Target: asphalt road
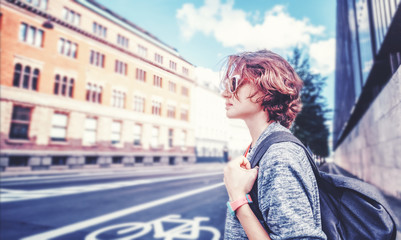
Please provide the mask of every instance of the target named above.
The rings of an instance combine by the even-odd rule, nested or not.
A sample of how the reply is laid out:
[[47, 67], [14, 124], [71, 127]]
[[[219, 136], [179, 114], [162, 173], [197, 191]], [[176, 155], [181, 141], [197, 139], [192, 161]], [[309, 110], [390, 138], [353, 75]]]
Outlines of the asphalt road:
[[61, 239], [71, 240], [120, 239], [222, 239], [225, 219], [227, 195], [223, 183], [223, 166], [201, 164], [185, 167], [169, 167], [153, 169], [149, 167], [142, 171], [119, 171], [113, 170], [78, 174], [17, 177], [1, 179], [0, 206], [0, 239], [5, 240], [22, 239], [26, 240]]

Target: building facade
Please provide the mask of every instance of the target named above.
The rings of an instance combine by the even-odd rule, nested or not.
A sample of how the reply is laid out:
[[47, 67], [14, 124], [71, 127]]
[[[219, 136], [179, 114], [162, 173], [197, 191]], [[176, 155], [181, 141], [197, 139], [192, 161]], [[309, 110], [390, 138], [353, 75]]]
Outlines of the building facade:
[[197, 162], [225, 162], [228, 158], [228, 148], [227, 144], [228, 134], [228, 119], [225, 113], [225, 105], [224, 101], [217, 88], [199, 81], [196, 85], [192, 101], [194, 107], [192, 111], [195, 129], [195, 142]]
[[387, 193], [397, 197], [401, 198], [401, 147], [401, 33], [401, 7], [400, 0], [337, 0], [337, 25], [335, 109], [333, 134], [334, 154], [334, 161], [360, 178], [377, 186]]
[[221, 91], [214, 85], [198, 79], [193, 95], [193, 111], [192, 111], [195, 130], [195, 140], [196, 156], [197, 162], [225, 162], [230, 160], [243, 154], [247, 147], [250, 143], [251, 139], [248, 128], [246, 126], [244, 121], [239, 119], [230, 119], [226, 117], [225, 100], [221, 95]]
[[194, 130], [191, 117], [191, 102], [194, 86], [194, 66], [179, 55], [177, 51], [143, 29], [128, 21], [92, 0], [0, 0], [1, 68], [1, 142], [0, 168], [4, 171], [27, 169], [86, 168], [162, 164], [178, 164], [184, 162], [195, 162], [194, 139]]

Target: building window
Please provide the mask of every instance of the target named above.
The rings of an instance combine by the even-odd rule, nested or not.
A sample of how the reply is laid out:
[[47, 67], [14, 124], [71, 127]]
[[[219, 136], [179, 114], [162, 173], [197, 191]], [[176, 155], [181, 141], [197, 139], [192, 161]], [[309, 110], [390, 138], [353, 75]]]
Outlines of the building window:
[[104, 68], [105, 56], [105, 55], [93, 50], [91, 50], [90, 59], [90, 64], [99, 67]]
[[20, 63], [16, 63], [14, 68], [13, 85], [15, 87], [24, 88], [26, 89], [37, 90], [38, 81], [40, 74], [40, 72], [38, 68], [34, 68], [33, 71], [29, 65], [25, 66], [25, 67], [21, 64]]
[[188, 76], [189, 75], [189, 71], [188, 68], [184, 67], [182, 67], [182, 71], [184, 75]]
[[107, 28], [103, 26], [102, 25], [95, 22], [93, 22], [93, 33], [98, 36], [104, 38], [106, 38], [107, 34]]
[[173, 129], [169, 129], [168, 140], [169, 147], [173, 147], [174, 132], [174, 131]]
[[47, 0], [26, 0], [26, 2], [27, 2], [34, 6], [43, 10], [46, 10], [47, 8]]
[[176, 71], [177, 67], [177, 63], [171, 60], [170, 59], [169, 65], [170, 69], [171, 69], [175, 71]]
[[115, 121], [112, 122], [111, 131], [111, 143], [113, 144], [117, 144], [121, 142], [121, 122]]
[[84, 145], [93, 145], [96, 143], [97, 129], [97, 120], [98, 119], [89, 117], [85, 119], [84, 127], [83, 142]]
[[156, 163], [160, 163], [161, 159], [161, 157], [159, 156], [154, 156], [153, 158], [153, 162]]
[[154, 127], [152, 128], [151, 141], [151, 146], [155, 148], [159, 147], [159, 129], [158, 127]]
[[117, 90], [113, 90], [112, 95], [112, 106], [115, 107], [120, 108], [124, 108], [125, 104], [125, 96], [126, 96], [124, 92]]
[[121, 62], [123, 61], [116, 60], [115, 63], [115, 72], [123, 75], [127, 75], [127, 63]]
[[189, 96], [189, 89], [186, 87], [182, 87], [181, 90], [181, 94], [184, 96]]
[[129, 39], [119, 34], [117, 36], [117, 44], [122, 47], [127, 48], [129, 48]]
[[31, 114], [31, 108], [27, 107], [18, 106], [14, 106], [13, 109], [9, 136], [10, 139], [28, 139], [28, 134], [30, 122]]
[[184, 129], [181, 133], [180, 146], [182, 147], [186, 147], [187, 135], [187, 133]]
[[102, 87], [95, 84], [87, 83], [86, 90], [86, 100], [90, 102], [99, 103], [101, 103], [102, 93]]
[[65, 7], [64, 7], [62, 11], [62, 15], [63, 19], [73, 25], [77, 26], [81, 25], [80, 24], [81, 15], [78, 13], [72, 10]]
[[123, 161], [123, 157], [121, 156], [113, 156], [112, 159], [112, 163], [115, 164], [122, 164], [123, 163], [122, 159]]
[[398, 68], [401, 64], [401, 52], [393, 52], [395, 53], [390, 53], [390, 61], [391, 71], [393, 75], [397, 70]]
[[153, 82], [154, 86], [160, 87], [161, 89], [162, 85], [162, 78], [158, 76], [154, 75], [154, 79], [153, 79], [154, 81]]
[[181, 120], [188, 121], [188, 110], [186, 109], [181, 109]]
[[138, 164], [143, 163], [143, 161], [144, 157], [140, 156], [136, 156], [134, 157], [135, 163], [140, 163]]
[[155, 62], [160, 63], [158, 64], [163, 64], [163, 56], [159, 55], [161, 54], [155, 53]]
[[142, 126], [138, 124], [136, 124], [134, 125], [133, 136], [133, 145], [136, 146], [141, 146], [142, 144], [142, 140], [141, 142], [142, 136]]
[[170, 91], [175, 93], [176, 91], [176, 83], [169, 81], [169, 91]]
[[175, 118], [176, 112], [176, 107], [172, 105], [168, 105], [167, 110], [167, 116], [170, 118]]
[[370, 15], [368, 7], [369, 3], [364, 0], [358, 0], [360, 1], [355, 1], [356, 9], [357, 22], [358, 32], [359, 46], [360, 54], [361, 68], [363, 84], [365, 84], [373, 65], [372, 39], [371, 38], [372, 36], [370, 30]]
[[58, 74], [56, 74], [55, 79], [54, 90], [54, 94], [68, 97], [72, 98], [73, 97], [74, 83], [75, 82], [73, 78], [69, 78], [66, 76], [62, 76], [62, 77]]
[[53, 156], [52, 159], [52, 165], [60, 166], [68, 164], [67, 163], [67, 158], [69, 157], [65, 156]]
[[134, 96], [134, 111], [139, 112], [144, 112], [145, 100], [145, 98], [141, 96]]
[[63, 38], [60, 38], [58, 44], [58, 52], [63, 55], [73, 58], [77, 58], [77, 54], [78, 44], [72, 42]]
[[54, 141], [66, 141], [67, 131], [68, 115], [63, 113], [54, 113], [52, 119], [52, 125], [50, 135], [51, 140]]
[[19, 38], [20, 41], [24, 42], [37, 47], [43, 47], [43, 45], [44, 31], [33, 26], [31, 26], [25, 23], [21, 23], [20, 27]]
[[137, 50], [138, 55], [139, 55], [145, 58], [147, 57], [147, 50], [148, 52], [147, 48], [139, 44], [138, 45], [138, 52]]
[[152, 103], [152, 114], [155, 115], [161, 116], [161, 102], [159, 101], [153, 100]]
[[94, 156], [86, 156], [85, 159], [85, 164], [88, 165], [96, 165], [97, 163], [97, 161], [98, 157]]
[[29, 156], [10, 156], [9, 161], [9, 166], [12, 167], [19, 167], [28, 166]]
[[141, 69], [137, 68], [136, 71], [136, 79], [141, 81], [146, 82], [146, 71], [145, 71]]

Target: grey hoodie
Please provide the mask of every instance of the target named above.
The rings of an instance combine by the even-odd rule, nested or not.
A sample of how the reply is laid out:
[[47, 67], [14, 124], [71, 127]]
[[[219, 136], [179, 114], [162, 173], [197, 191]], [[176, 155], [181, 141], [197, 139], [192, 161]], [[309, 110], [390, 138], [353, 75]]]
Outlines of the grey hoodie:
[[[259, 165], [258, 182], [258, 193], [259, 207], [261, 211], [269, 229], [267, 230], [271, 239], [327, 239], [322, 230], [318, 190], [316, 180], [309, 162], [303, 149], [299, 146], [290, 142], [284, 142], [272, 145], [266, 152], [260, 161]], [[233, 217], [227, 210], [224, 239], [248, 239], [237, 217]], [[278, 123], [271, 123], [261, 135], [246, 158], [250, 160], [258, 145], [268, 136], [273, 132], [278, 131], [290, 131]]]

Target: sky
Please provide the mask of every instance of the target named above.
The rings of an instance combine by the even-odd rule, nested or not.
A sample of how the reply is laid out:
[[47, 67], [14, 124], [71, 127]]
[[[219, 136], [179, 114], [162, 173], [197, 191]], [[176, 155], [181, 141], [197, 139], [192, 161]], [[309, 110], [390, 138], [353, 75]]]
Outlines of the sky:
[[261, 49], [270, 49], [286, 58], [290, 56], [294, 47], [301, 47], [304, 53], [310, 56], [312, 70], [327, 78], [327, 84], [322, 94], [327, 98], [328, 107], [334, 109], [334, 95], [335, 39], [335, 27], [336, 0], [145, 0], [95, 0], [99, 3], [144, 29], [168, 45], [176, 48], [181, 56], [196, 67], [195, 74], [199, 81], [219, 82], [219, 72], [222, 62], [228, 55], [242, 51], [251, 51]]

